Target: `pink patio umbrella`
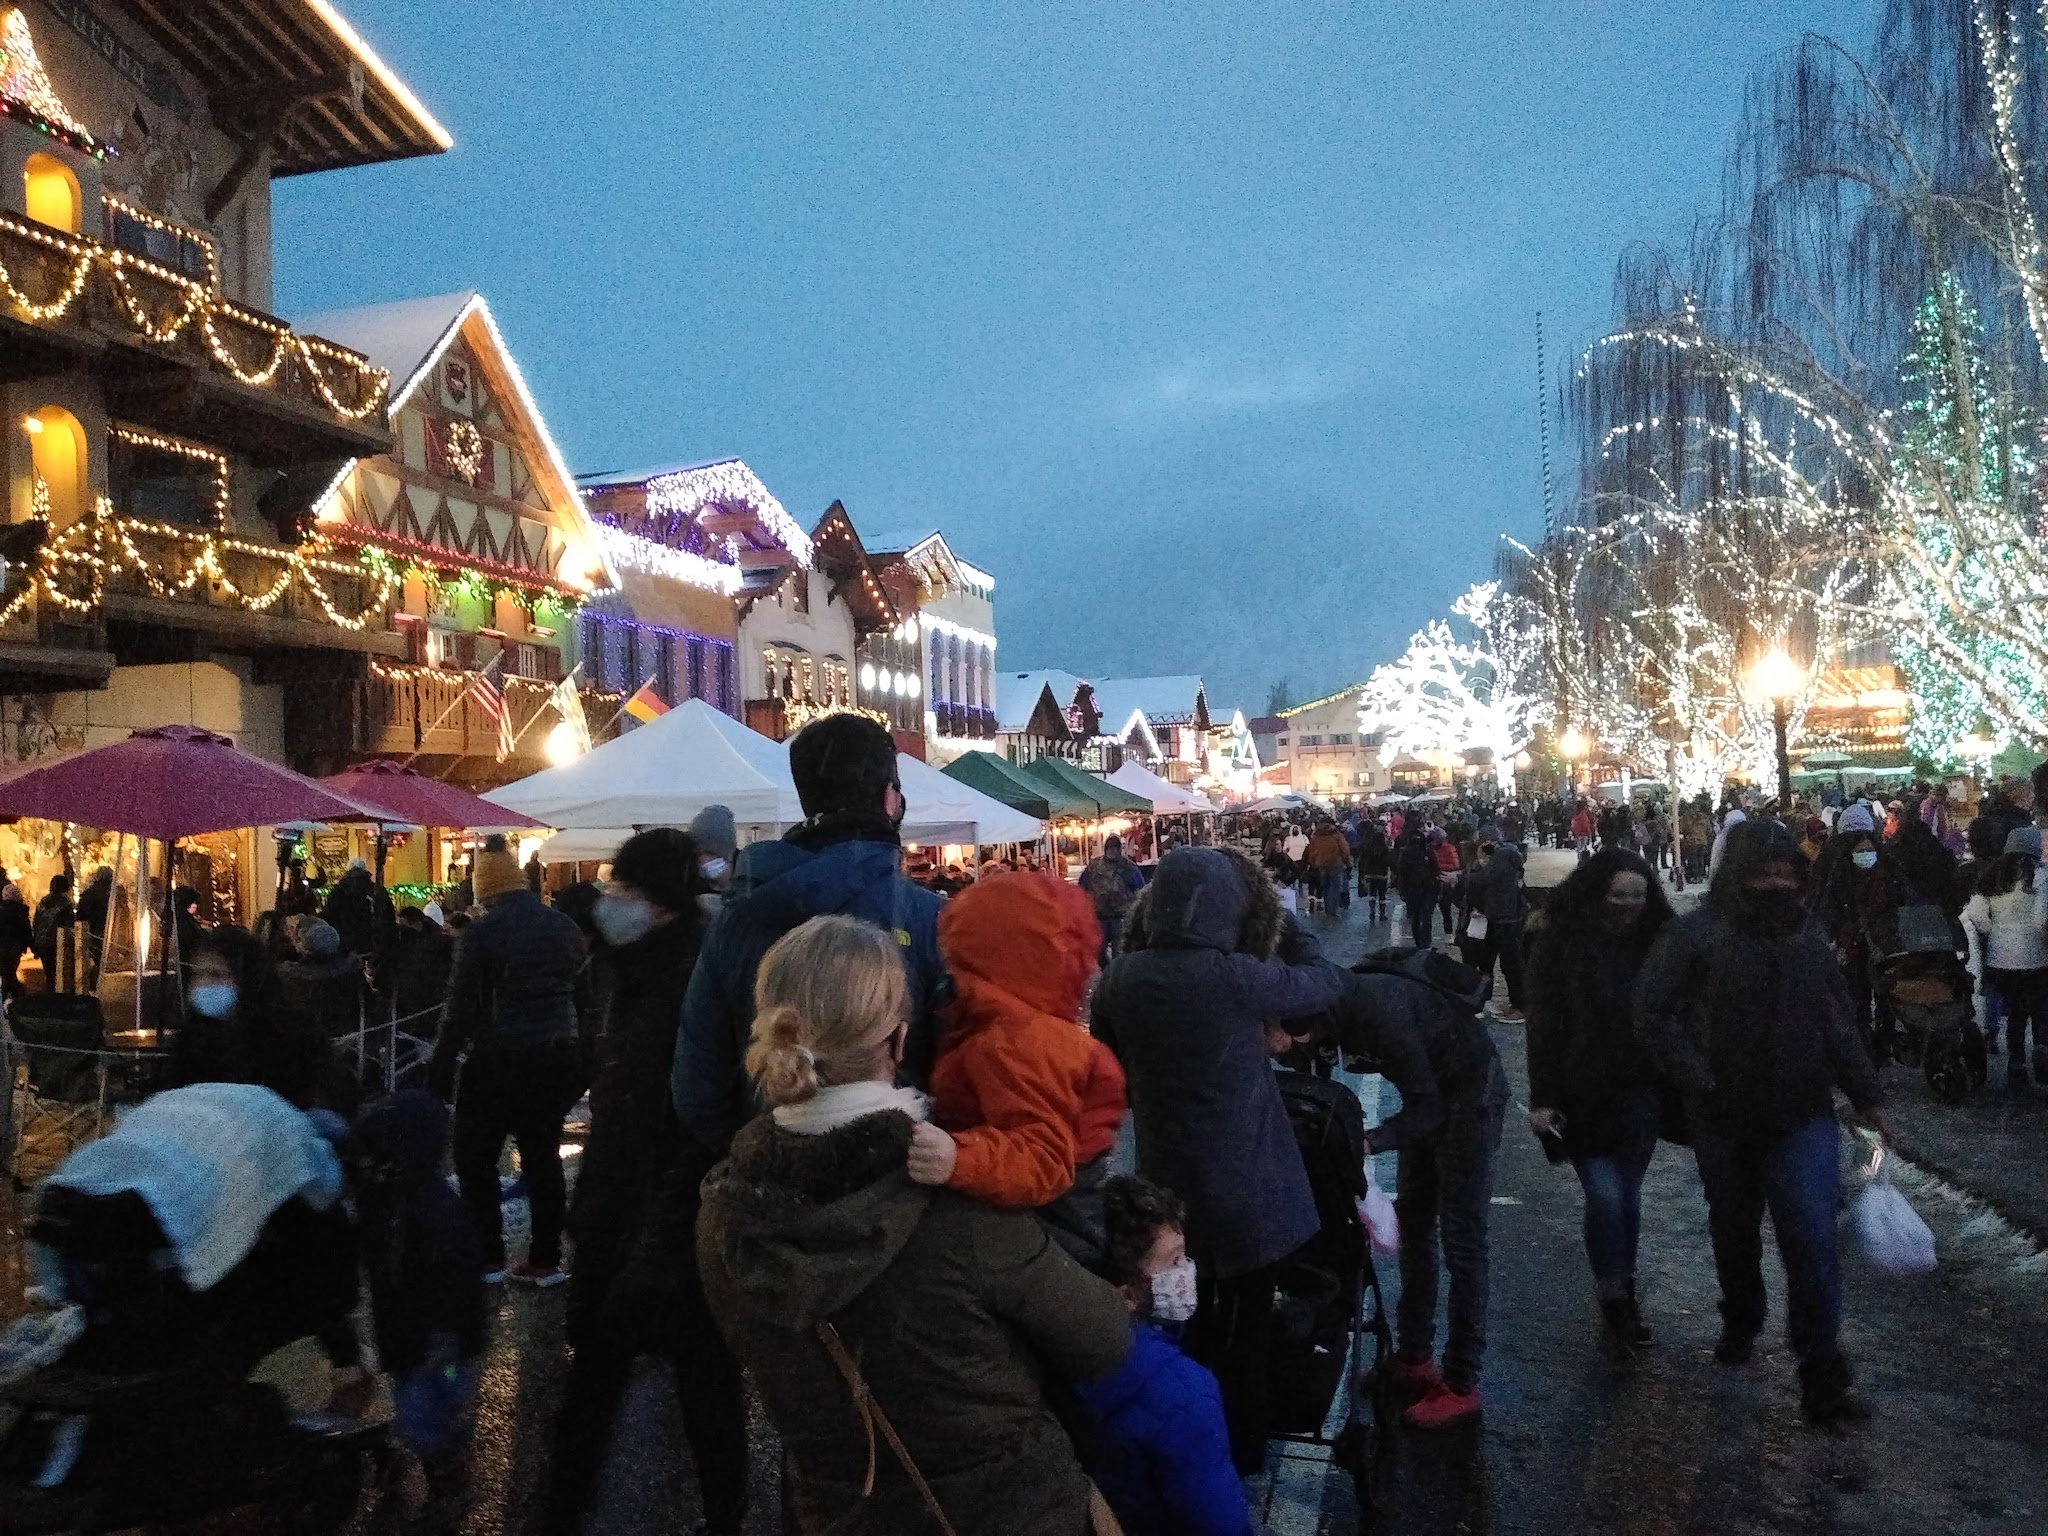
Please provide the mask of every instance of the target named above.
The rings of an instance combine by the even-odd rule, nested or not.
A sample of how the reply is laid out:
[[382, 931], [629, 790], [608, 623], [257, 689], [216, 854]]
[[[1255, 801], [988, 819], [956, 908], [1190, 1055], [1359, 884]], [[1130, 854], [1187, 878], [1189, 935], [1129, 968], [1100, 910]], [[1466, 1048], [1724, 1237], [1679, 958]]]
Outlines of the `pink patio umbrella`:
[[138, 730], [121, 741], [26, 764], [0, 775], [0, 817], [27, 817], [80, 824], [169, 843], [199, 834], [299, 820], [360, 821], [377, 819], [380, 813], [317, 781], [237, 749], [228, 737], [181, 724]]
[[[159, 937], [167, 970], [173, 923], [170, 850], [177, 840], [206, 833], [298, 820], [375, 821], [379, 813], [316, 781], [235, 748], [230, 738], [183, 724], [137, 730], [121, 741], [29, 763], [0, 775], [0, 816], [76, 823], [164, 843], [164, 903]], [[139, 1021], [142, 957], [137, 953]], [[168, 992], [160, 1000], [160, 1010], [168, 1010]]]
[[547, 824], [389, 760], [374, 760], [320, 780], [324, 786], [349, 799], [372, 809], [387, 822], [445, 830], [543, 828]]

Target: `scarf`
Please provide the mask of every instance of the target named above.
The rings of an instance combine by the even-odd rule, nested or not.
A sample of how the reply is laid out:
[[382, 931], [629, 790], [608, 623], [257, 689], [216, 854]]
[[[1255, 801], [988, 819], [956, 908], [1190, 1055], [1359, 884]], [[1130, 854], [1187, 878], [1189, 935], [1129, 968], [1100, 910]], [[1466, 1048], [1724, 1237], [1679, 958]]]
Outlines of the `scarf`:
[[814, 1136], [833, 1132], [859, 1119], [878, 1113], [893, 1111], [907, 1115], [915, 1123], [929, 1119], [929, 1099], [916, 1089], [900, 1088], [874, 1080], [855, 1083], [823, 1086], [811, 1100], [778, 1107], [772, 1112], [777, 1128], [799, 1135]]
[[876, 808], [869, 810], [845, 809], [817, 814], [783, 835], [785, 840], [803, 849], [814, 850], [836, 843], [855, 840], [882, 842], [900, 846], [899, 825]]

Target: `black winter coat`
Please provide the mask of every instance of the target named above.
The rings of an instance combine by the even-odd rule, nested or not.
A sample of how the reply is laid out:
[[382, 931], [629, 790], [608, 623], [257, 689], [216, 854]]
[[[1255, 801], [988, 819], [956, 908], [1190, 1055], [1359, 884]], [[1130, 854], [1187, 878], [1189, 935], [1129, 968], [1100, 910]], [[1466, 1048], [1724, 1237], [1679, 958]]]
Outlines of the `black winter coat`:
[[1653, 1068], [1685, 1095], [1691, 1124], [1725, 1137], [1766, 1144], [1813, 1118], [1833, 1112], [1833, 1091], [1839, 1086], [1859, 1112], [1881, 1103], [1882, 1090], [1856, 1026], [1842, 973], [1829, 944], [1810, 928], [1770, 935], [1737, 924], [1711, 898], [1708, 905], [1666, 925], [1644, 963], [1633, 998], [1636, 1029]]
[[1135, 1121], [1139, 1173], [1170, 1189], [1186, 1203], [1189, 1253], [1214, 1278], [1229, 1279], [1275, 1262], [1298, 1247], [1319, 1228], [1311, 1190], [1267, 1056], [1265, 1023], [1323, 1012], [1337, 1002], [1344, 979], [1308, 934], [1289, 923], [1273, 959], [1236, 951], [1251, 899], [1242, 866], [1217, 849], [1179, 849], [1162, 860], [1143, 905], [1143, 947], [1118, 956], [1101, 977], [1092, 1006], [1094, 1032], [1119, 1056]]
[[581, 931], [571, 918], [544, 905], [539, 897], [522, 888], [495, 897], [486, 913], [462, 931], [457, 941], [443, 1018], [430, 1065], [430, 1085], [442, 1093], [452, 1084], [457, 1056], [466, 1046], [481, 1050], [514, 1049], [577, 1040], [582, 975], [586, 957]]
[[694, 908], [632, 944], [602, 953], [592, 964], [603, 974], [594, 980], [608, 1000], [596, 1037], [591, 1092], [591, 1124], [572, 1212], [573, 1227], [580, 1233], [604, 1227], [623, 1234], [638, 1228], [645, 1201], [674, 1152], [676, 1129], [670, 1102], [671, 1070], [684, 999], [697, 961], [702, 932], [702, 917]]
[[1483, 1023], [1474, 1015], [1465, 1013], [1432, 987], [1404, 976], [1372, 971], [1343, 974], [1343, 994], [1332, 1015], [1336, 1039], [1347, 1057], [1361, 1057], [1398, 1089], [1402, 1108], [1369, 1133], [1368, 1142], [1374, 1152], [1396, 1149], [1425, 1141], [1444, 1124], [1451, 1101], [1478, 1094], [1486, 1085], [1488, 1068], [1497, 1054]]
[[373, 955], [378, 938], [395, 922], [395, 908], [389, 892], [377, 884], [367, 869], [351, 869], [332, 887], [320, 915], [340, 934], [345, 950], [366, 958]]
[[1627, 1096], [1659, 1087], [1633, 1023], [1633, 994], [1654, 937], [1643, 932], [1619, 937], [1596, 930], [1543, 931], [1532, 946], [1529, 969], [1526, 1039], [1531, 1107], [1558, 1110], [1565, 1118], [1565, 1146], [1576, 1156], [1597, 1156], [1618, 1150], [1622, 1130], [1620, 1107]]

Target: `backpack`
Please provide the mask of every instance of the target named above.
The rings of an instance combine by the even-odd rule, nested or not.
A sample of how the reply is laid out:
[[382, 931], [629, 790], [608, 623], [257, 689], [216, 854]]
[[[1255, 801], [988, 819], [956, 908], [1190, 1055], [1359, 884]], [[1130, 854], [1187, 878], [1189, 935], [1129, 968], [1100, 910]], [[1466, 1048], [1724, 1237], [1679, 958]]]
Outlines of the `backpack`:
[[1482, 1011], [1491, 995], [1492, 977], [1450, 955], [1431, 949], [1395, 947], [1373, 952], [1351, 968], [1358, 974], [1394, 974], [1429, 988], [1466, 1013], [1475, 1015]]

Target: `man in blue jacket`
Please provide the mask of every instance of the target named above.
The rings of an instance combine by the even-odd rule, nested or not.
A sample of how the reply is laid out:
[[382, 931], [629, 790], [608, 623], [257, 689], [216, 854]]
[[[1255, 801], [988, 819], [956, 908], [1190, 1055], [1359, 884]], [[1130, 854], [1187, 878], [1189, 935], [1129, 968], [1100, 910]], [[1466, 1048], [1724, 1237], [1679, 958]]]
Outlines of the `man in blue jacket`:
[[753, 1091], [743, 1068], [753, 1017], [753, 987], [760, 960], [777, 939], [816, 915], [842, 914], [864, 919], [893, 934], [903, 951], [912, 1014], [902, 1072], [906, 1085], [924, 1087], [936, 1048], [935, 1012], [943, 976], [937, 941], [938, 898], [903, 875], [899, 828], [905, 809], [892, 738], [882, 726], [862, 716], [838, 713], [805, 726], [788, 744], [791, 772], [806, 821], [777, 842], [753, 845], [742, 853], [730, 893], [706, 934], [685, 1000], [672, 1069], [671, 1093], [679, 1126], [709, 1157], [704, 1169], [724, 1156], [734, 1135], [754, 1112]]

